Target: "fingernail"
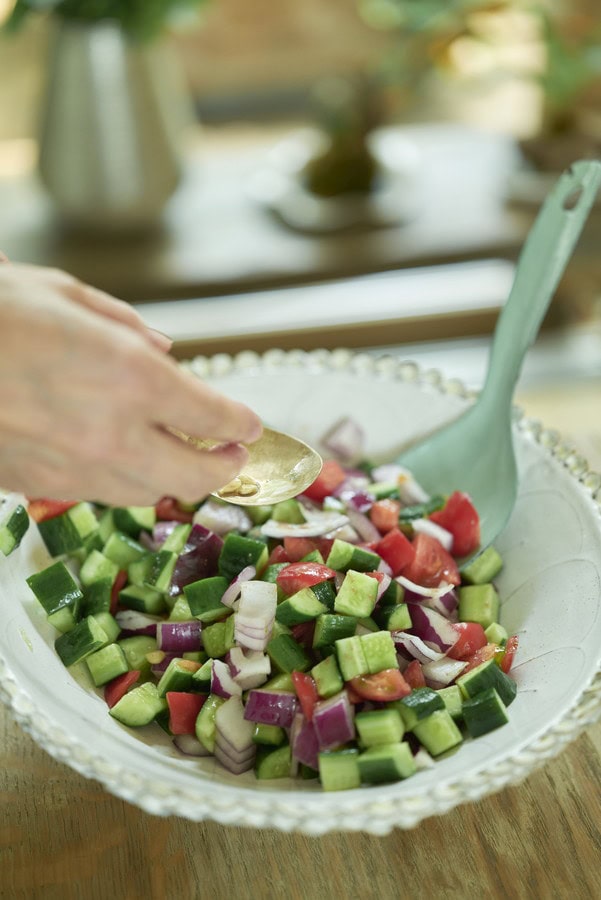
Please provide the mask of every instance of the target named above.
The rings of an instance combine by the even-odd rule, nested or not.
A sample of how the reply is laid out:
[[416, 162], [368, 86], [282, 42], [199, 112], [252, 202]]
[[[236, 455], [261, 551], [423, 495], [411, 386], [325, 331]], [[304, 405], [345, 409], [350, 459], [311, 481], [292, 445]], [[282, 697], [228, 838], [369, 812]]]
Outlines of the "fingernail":
[[151, 340], [155, 343], [155, 345], [162, 349], [169, 349], [173, 343], [173, 339], [159, 330], [151, 328], [147, 328]]

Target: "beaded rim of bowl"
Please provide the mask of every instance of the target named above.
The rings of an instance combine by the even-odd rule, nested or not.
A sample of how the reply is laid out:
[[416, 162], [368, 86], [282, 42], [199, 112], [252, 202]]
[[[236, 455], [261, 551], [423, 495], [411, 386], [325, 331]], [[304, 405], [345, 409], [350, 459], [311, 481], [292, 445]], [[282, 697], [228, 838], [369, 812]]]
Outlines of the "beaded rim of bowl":
[[[576, 738], [582, 731], [601, 717], [601, 667], [597, 670], [564, 717], [518, 751], [485, 768], [443, 784], [431, 791], [374, 801], [362, 792], [329, 793], [316, 814], [316, 798], [324, 798], [324, 793], [310, 795], [272, 791], [256, 792], [245, 789], [217, 791], [214, 783], [199, 780], [198, 791], [179, 790], [169, 783], [151, 780], [96, 754], [70, 734], [51, 722], [15, 678], [4, 660], [0, 659], [0, 697], [21, 727], [49, 754], [86, 777], [97, 780], [111, 793], [155, 815], [175, 815], [195, 821], [212, 820], [221, 823], [320, 834], [332, 831], [354, 830], [387, 835], [394, 827], [411, 828], [427, 817], [442, 814], [461, 804], [474, 800], [522, 780]], [[422, 370], [416, 363], [388, 355], [378, 356], [346, 350], [288, 351], [274, 349], [261, 355], [247, 350], [233, 357], [225, 354], [197, 358], [182, 364], [201, 378], [254, 369], [269, 371], [286, 367], [309, 367], [313, 370], [374, 373], [386, 378], [430, 387], [446, 394], [472, 399], [477, 395], [456, 379], [446, 380], [437, 369]], [[567, 470], [594, 502], [601, 517], [601, 475], [590, 470], [587, 463], [555, 430], [546, 429], [537, 421], [524, 417], [517, 408], [514, 416], [518, 430], [530, 436]]]

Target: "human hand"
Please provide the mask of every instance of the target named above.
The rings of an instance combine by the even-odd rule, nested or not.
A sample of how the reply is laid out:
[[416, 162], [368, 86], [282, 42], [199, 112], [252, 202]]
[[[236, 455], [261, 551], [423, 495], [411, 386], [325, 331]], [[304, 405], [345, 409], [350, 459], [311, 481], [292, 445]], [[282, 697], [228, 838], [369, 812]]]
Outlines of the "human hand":
[[[224, 397], [178, 366], [164, 351], [170, 347], [169, 339], [148, 329], [133, 308], [57, 270], [9, 264], [0, 265], [0, 486], [29, 495], [69, 499], [91, 499], [114, 505], [152, 505], [165, 493], [192, 503], [225, 484], [241, 470], [249, 454], [239, 442], [251, 443], [261, 435], [261, 420], [245, 406]], [[165, 431], [166, 427], [224, 443], [211, 451], [199, 451]]]

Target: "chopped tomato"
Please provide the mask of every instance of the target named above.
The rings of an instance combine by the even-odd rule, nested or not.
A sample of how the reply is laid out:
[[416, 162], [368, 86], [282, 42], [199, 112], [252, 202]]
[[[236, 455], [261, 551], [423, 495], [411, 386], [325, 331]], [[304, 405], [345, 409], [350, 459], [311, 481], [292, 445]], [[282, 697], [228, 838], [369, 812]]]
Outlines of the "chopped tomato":
[[475, 551], [480, 546], [480, 523], [478, 513], [467, 493], [456, 491], [449, 496], [444, 508], [431, 514], [429, 519], [449, 531], [453, 536], [453, 543], [452, 552], [454, 557], [462, 557]]
[[284, 537], [284, 548], [291, 562], [298, 562], [315, 550], [319, 551], [324, 559], [326, 559], [334, 542], [333, 539], [324, 538]]
[[372, 571], [370, 572], [365, 572], [364, 574], [373, 578], [378, 581], [380, 585], [386, 576], [384, 572], [376, 571]]
[[435, 587], [443, 581], [455, 585], [459, 585], [461, 580], [458, 568], [454, 559], [444, 548], [437, 539], [420, 531], [413, 539], [412, 544], [415, 551], [415, 556], [412, 562], [403, 569], [403, 576], [417, 584], [427, 587]]
[[512, 666], [516, 651], [517, 652], [519, 640], [517, 634], [509, 637], [503, 650], [504, 650], [503, 655], [500, 661], [500, 666], [504, 673], [508, 674]]
[[283, 545], [277, 544], [272, 551], [268, 558], [266, 566], [284, 562], [287, 563], [291, 561]]
[[460, 673], [463, 675], [485, 662], [494, 657], [498, 654], [500, 649], [498, 645], [493, 643], [487, 643], [482, 647], [475, 651], [467, 660], [467, 667]]
[[459, 622], [452, 625], [453, 629], [457, 632], [458, 636], [457, 640], [447, 652], [447, 656], [456, 660], [466, 660], [478, 650], [486, 645], [487, 639], [483, 628], [480, 624], [472, 622]]
[[350, 682], [346, 682], [345, 689], [349, 702], [354, 705], [361, 704], [365, 701], [358, 693], [356, 693], [353, 689]]
[[379, 702], [385, 702], [400, 699], [411, 694], [411, 687], [398, 669], [390, 668], [375, 674], [364, 675], [353, 678], [348, 683], [353, 692], [364, 700]]
[[328, 496], [331, 496], [336, 489], [345, 481], [347, 474], [343, 467], [335, 460], [325, 460], [320, 473], [313, 483], [303, 492], [305, 496], [314, 501], [320, 503]]
[[387, 533], [394, 528], [398, 527], [401, 505], [399, 501], [389, 498], [376, 501], [369, 510], [369, 517], [376, 528], [383, 534]]
[[280, 570], [276, 579], [276, 583], [286, 595], [290, 596], [304, 588], [309, 587], [335, 577], [336, 573], [334, 570], [322, 564], [314, 562], [297, 562], [291, 564]]
[[104, 688], [104, 698], [110, 709], [118, 702], [137, 681], [140, 676], [140, 670], [131, 670], [116, 677], [106, 684]]
[[163, 496], [155, 505], [156, 515], [158, 520], [169, 521], [176, 521], [184, 523], [191, 523], [193, 520], [193, 511], [183, 507], [175, 497]]
[[425, 677], [423, 673], [422, 667], [418, 660], [413, 660], [406, 668], [403, 673], [405, 679], [412, 689], [426, 686]]
[[397, 526], [389, 531], [377, 544], [375, 550], [385, 561], [391, 567], [394, 577], [402, 571], [415, 560], [416, 552], [415, 548], [411, 541], [402, 533]]
[[35, 522], [39, 523], [58, 516], [62, 514], [72, 507], [76, 505], [76, 501], [68, 501], [56, 500], [45, 498], [36, 498], [28, 500], [28, 511], [29, 515]]
[[126, 586], [128, 579], [128, 574], [126, 570], [120, 570], [117, 574], [113, 583], [111, 591], [110, 612], [113, 617], [118, 608], [120, 591]]
[[174, 735], [181, 734], [194, 734], [195, 730], [196, 720], [201, 709], [207, 699], [207, 695], [196, 693], [167, 691], [166, 698], [169, 710], [169, 729]]
[[319, 699], [317, 688], [314, 680], [310, 675], [297, 671], [292, 671], [291, 676], [298, 699], [305, 718], [310, 722], [312, 722], [315, 706]]

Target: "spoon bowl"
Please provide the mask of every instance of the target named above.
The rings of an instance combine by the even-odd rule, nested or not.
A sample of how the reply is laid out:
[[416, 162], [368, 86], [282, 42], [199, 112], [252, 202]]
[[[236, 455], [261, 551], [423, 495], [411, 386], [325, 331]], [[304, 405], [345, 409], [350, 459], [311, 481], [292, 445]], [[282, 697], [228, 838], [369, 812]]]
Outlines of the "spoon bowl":
[[512, 435], [512, 398], [526, 352], [534, 341], [555, 290], [570, 258], [601, 184], [601, 163], [594, 161], [579, 161], [563, 174], [543, 205], [529, 234], [519, 259], [512, 288], [496, 326], [484, 387], [475, 404], [456, 420], [402, 453], [398, 461], [408, 468], [425, 489], [434, 494], [460, 490], [469, 493], [479, 513], [481, 528], [481, 544], [474, 556], [493, 543], [506, 524], [515, 504], [518, 482]]

